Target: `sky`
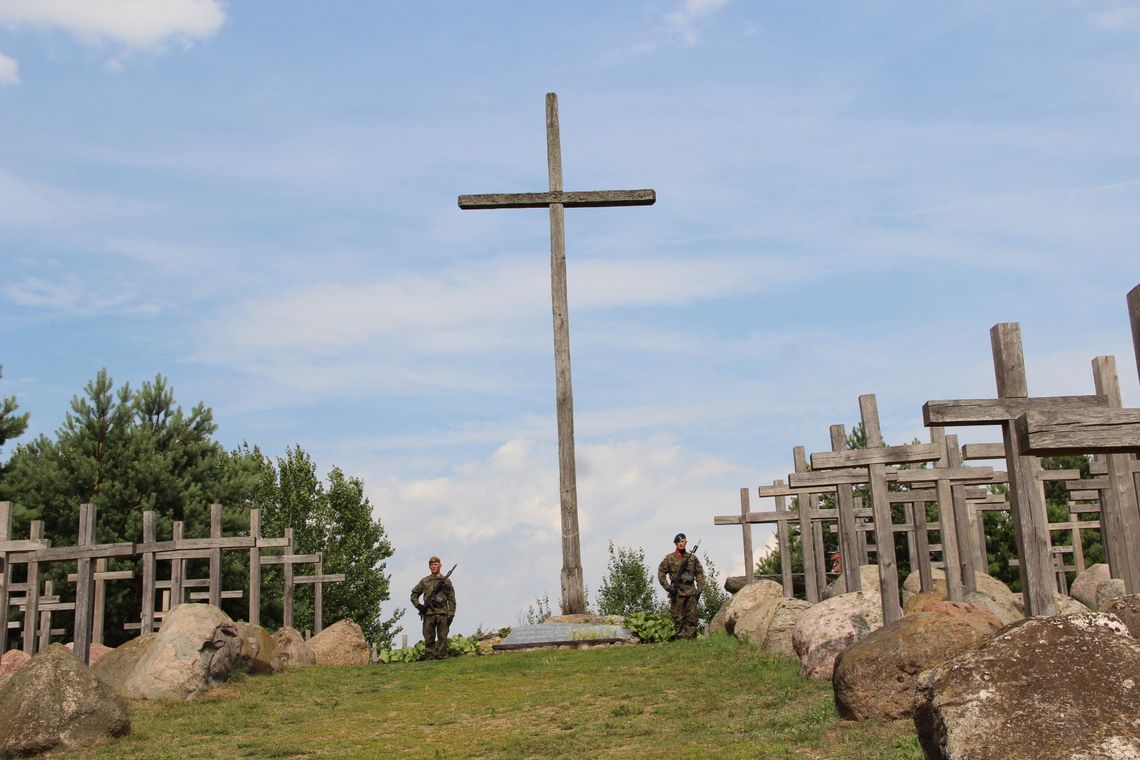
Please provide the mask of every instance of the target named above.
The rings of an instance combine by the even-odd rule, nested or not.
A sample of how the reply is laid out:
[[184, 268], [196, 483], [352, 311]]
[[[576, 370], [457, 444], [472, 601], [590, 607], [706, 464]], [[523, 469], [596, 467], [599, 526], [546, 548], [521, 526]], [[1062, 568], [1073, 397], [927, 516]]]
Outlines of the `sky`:
[[[724, 576], [743, 573], [741, 529], [713, 526], [713, 516], [740, 513], [739, 491], [788, 476], [793, 445], [827, 451], [829, 424], [858, 422], [858, 395], [875, 392], [887, 443], [929, 439], [920, 415], [925, 400], [995, 396], [988, 330], [997, 322], [1020, 322], [1031, 395], [1091, 394], [1093, 356], [1116, 355], [1125, 405], [1140, 406], [1125, 294], [1140, 281], [1140, 4], [1097, 0], [920, 3], [706, 0], [552, 3], [241, 0], [0, 0], [0, 396], [15, 396], [31, 425], [0, 453], [60, 427], [72, 398], [104, 367], [119, 386], [165, 375], [182, 407], [211, 406], [225, 447], [251, 442], [273, 457], [299, 443], [325, 473], [335, 466], [360, 479], [393, 544], [391, 615], [437, 553], [455, 573], [458, 633], [517, 624], [545, 593], [557, 608], [561, 547], [546, 210], [460, 211], [458, 194], [546, 190], [544, 94], [558, 93], [566, 190], [654, 188], [655, 206], [567, 210], [566, 235], [582, 561], [593, 602], [613, 545], [643, 550], [652, 569], [683, 530]], [[960, 429], [963, 441], [998, 440], [997, 429]], [[752, 509], [772, 509], [753, 490]], [[403, 628], [418, 639], [413, 612]], [[756, 546], [772, 532], [757, 525]]]

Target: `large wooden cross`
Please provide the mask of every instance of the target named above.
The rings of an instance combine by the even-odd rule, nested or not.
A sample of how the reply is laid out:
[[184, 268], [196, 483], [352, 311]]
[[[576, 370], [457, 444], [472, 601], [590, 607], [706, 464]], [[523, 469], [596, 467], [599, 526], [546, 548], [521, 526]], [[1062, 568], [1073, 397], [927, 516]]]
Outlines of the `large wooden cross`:
[[650, 205], [656, 201], [655, 191], [651, 189], [564, 192], [563, 185], [557, 101], [556, 93], [546, 93], [547, 152], [549, 184], [549, 192], [504, 194], [460, 195], [458, 201], [460, 209], [548, 208], [550, 220], [551, 280], [555, 359], [557, 426], [558, 432], [563, 564], [561, 579], [563, 614], [584, 613], [586, 604], [582, 574], [577, 505], [575, 458], [564, 231], [564, 209], [568, 207], [592, 207]]
[[1019, 325], [1015, 323], [999, 323], [991, 328], [990, 334], [998, 397], [994, 399], [965, 399], [928, 401], [922, 409], [926, 426], [1000, 425], [1003, 433], [1003, 452], [1006, 458], [1011, 508], [1020, 563], [1019, 568], [1027, 616], [1050, 616], [1056, 613], [1055, 588], [1044, 493], [1039, 474], [1041, 468], [1038, 460], [1028, 453], [1016, 434], [1014, 422], [1028, 410], [1043, 411], [1069, 410], [1084, 413], [1108, 405], [1105, 396], [1029, 397]]

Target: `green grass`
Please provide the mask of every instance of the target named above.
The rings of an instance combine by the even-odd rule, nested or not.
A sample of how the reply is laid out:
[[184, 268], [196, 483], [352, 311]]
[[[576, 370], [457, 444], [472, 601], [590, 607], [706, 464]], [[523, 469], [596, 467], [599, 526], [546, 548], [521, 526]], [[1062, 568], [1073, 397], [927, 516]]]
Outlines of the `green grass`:
[[548, 650], [451, 659], [447, 661], [350, 667], [316, 666], [267, 677], [243, 677], [185, 704], [131, 702], [132, 735], [68, 757], [95, 758], [402, 758], [718, 758], [921, 759], [911, 722], [867, 723], [837, 721], [830, 684], [800, 680], [797, 662], [770, 657], [731, 638], [720, 636], [694, 641], [588, 650]]

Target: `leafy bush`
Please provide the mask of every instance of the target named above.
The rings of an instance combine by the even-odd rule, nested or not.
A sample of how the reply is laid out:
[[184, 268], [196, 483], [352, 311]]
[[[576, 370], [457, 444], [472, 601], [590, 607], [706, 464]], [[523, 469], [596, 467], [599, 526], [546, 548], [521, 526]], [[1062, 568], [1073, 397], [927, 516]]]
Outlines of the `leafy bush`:
[[626, 626], [644, 643], [657, 643], [671, 640], [675, 634], [675, 629], [671, 618], [667, 615], [651, 612], [636, 612], [626, 617]]
[[603, 615], [616, 615], [627, 616], [633, 613], [653, 611], [659, 607], [652, 575], [645, 563], [644, 550], [639, 548], [617, 547], [610, 540], [609, 545], [609, 559], [606, 574], [603, 579], [597, 597], [598, 612]]
[[415, 662], [420, 660], [424, 657], [425, 647], [424, 642], [420, 641], [414, 647], [396, 648], [398, 649], [384, 648], [378, 651], [378, 657], [380, 662], [386, 664], [397, 662]]
[[477, 644], [477, 640], [474, 636], [469, 637], [461, 635], [451, 635], [448, 640], [448, 656], [455, 656], [476, 655], [480, 654]]

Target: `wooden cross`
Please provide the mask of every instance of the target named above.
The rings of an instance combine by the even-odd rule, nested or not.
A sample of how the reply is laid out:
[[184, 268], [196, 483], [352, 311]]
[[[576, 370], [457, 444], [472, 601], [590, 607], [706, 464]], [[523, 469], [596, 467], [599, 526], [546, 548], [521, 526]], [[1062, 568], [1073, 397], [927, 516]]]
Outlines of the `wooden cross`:
[[551, 280], [555, 359], [557, 423], [558, 431], [563, 564], [561, 580], [562, 590], [562, 613], [567, 614], [585, 613], [586, 603], [582, 574], [576, 487], [576, 475], [565, 253], [564, 212], [565, 207], [592, 207], [652, 205], [657, 197], [653, 189], [567, 192], [563, 188], [557, 98], [556, 93], [546, 93], [547, 148], [549, 191], [544, 193], [461, 195], [458, 200], [460, 209], [549, 208], [551, 239]]
[[861, 419], [866, 439], [866, 448], [837, 452], [816, 453], [810, 458], [813, 469], [865, 467], [870, 488], [877, 540], [876, 545], [884, 620], [885, 625], [902, 618], [894, 544], [891, 534], [892, 515], [888, 497], [887, 465], [936, 461], [943, 457], [944, 447], [937, 444], [917, 444], [888, 447], [884, 445], [880, 429], [875, 394], [866, 394], [859, 397]]
[[1095, 357], [1092, 363], [1096, 392], [1108, 399], [1108, 408], [1078, 415], [1065, 411], [1050, 414], [1028, 410], [1014, 422], [1019, 442], [1029, 452], [1043, 455], [1057, 453], [1096, 453], [1105, 455], [1107, 487], [1101, 490], [1101, 518], [1106, 528], [1103, 532], [1112, 576], [1123, 579], [1127, 593], [1140, 593], [1140, 558], [1135, 550], [1140, 546], [1140, 508], [1133, 471], [1134, 460], [1124, 451], [1140, 451], [1140, 409], [1123, 409], [1114, 356]]
[[9, 599], [12, 588], [11, 557], [13, 553], [47, 548], [49, 544], [41, 539], [12, 540], [12, 503], [0, 501], [0, 657], [7, 651]]
[[[271, 555], [261, 556], [258, 562], [262, 565], [283, 565], [284, 575], [283, 626], [294, 627], [294, 594], [296, 585], [307, 584], [314, 584], [314, 627], [317, 634], [322, 630], [323, 605], [323, 583], [342, 582], [347, 578], [344, 574], [324, 574], [323, 569], [323, 555], [319, 553], [300, 555], [288, 553], [281, 555]], [[300, 564], [313, 564], [316, 568], [313, 576], [295, 576], [294, 567]], [[285, 532], [289, 547], [293, 546], [294, 528], [287, 528]]]
[[1027, 387], [1019, 324], [1015, 323], [998, 323], [990, 331], [998, 399], [929, 401], [922, 407], [926, 426], [1001, 425], [1004, 449], [1009, 477], [1010, 500], [1020, 561], [1019, 566], [1027, 616], [1051, 616], [1056, 613], [1053, 574], [1044, 491], [1037, 474], [1041, 468], [1038, 460], [1024, 450], [1014, 428], [1014, 421], [1028, 410], [1096, 409], [1107, 405], [1105, 396], [1045, 397], [1029, 398]]
[[[948, 600], [961, 601], [964, 591], [964, 577], [975, 582], [969, 548], [970, 537], [967, 514], [963, 503], [959, 511], [953, 491], [953, 484], [991, 483], [994, 472], [988, 467], [962, 467], [956, 436], [946, 436], [940, 427], [931, 427], [932, 443], [941, 448], [936, 467], [899, 471], [899, 483], [929, 483], [935, 486], [940, 517], [940, 530]], [[923, 582], [923, 590], [928, 590], [929, 568], [923, 577], [920, 565], [920, 576]]]

